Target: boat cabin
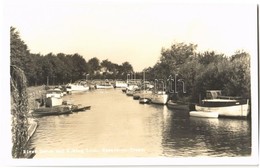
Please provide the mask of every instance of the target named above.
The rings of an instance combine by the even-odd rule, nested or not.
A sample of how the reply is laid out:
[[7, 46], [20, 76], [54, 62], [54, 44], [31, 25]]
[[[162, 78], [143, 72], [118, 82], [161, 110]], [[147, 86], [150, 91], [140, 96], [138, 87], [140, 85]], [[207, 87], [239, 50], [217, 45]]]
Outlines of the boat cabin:
[[221, 90], [207, 90], [206, 93], [206, 99], [216, 99], [220, 97], [221, 95], [222, 97], [222, 93]]
[[202, 106], [214, 107], [227, 106], [234, 105], [245, 104], [247, 103], [247, 99], [244, 99], [240, 97], [224, 96], [222, 94], [221, 90], [207, 90], [206, 93], [206, 98], [201, 102]]
[[226, 96], [222, 95], [222, 94], [221, 90], [207, 90], [206, 93], [206, 99], [221, 99], [232, 100], [236, 100], [238, 101], [243, 100], [247, 100], [242, 98], [242, 97]]
[[61, 90], [57, 88], [53, 89], [50, 89], [46, 91], [46, 98], [51, 97], [61, 98], [63, 95], [63, 94]]

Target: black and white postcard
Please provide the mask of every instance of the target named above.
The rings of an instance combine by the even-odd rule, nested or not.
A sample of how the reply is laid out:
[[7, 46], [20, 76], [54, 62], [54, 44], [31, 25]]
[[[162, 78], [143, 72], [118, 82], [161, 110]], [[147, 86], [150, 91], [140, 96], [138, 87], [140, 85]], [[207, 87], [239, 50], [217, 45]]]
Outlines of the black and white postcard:
[[167, 0], [129, 0], [125, 1], [115, 0], [21, 0], [3, 1], [3, 47], [1, 59], [1, 85], [3, 105], [1, 118], [3, 159], [3, 164], [7, 166], [119, 166], [198, 165], [258, 165], [258, 66], [259, 6], [255, 3], [234, 3], [178, 2]]

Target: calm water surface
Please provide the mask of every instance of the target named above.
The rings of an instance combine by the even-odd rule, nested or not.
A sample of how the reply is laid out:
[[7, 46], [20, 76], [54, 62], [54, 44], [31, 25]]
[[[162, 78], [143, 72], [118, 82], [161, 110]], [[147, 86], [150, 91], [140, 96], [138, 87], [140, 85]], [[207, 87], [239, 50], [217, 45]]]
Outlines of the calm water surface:
[[102, 157], [156, 157], [160, 156], [169, 157], [218, 156], [251, 156], [251, 125], [250, 121], [233, 119], [217, 119], [195, 118], [189, 116], [187, 111], [177, 111], [161, 105], [148, 104], [142, 105], [131, 97], [126, 96], [120, 89], [110, 89], [108, 90], [96, 90], [67, 96], [63, 99], [68, 100], [75, 104], [91, 105], [91, 109], [84, 112], [74, 113], [69, 115], [55, 116], [47, 116], [39, 118], [39, 126], [31, 140], [32, 145], [36, 147], [36, 154], [35, 158], [62, 158], [67, 157], [71, 158]]

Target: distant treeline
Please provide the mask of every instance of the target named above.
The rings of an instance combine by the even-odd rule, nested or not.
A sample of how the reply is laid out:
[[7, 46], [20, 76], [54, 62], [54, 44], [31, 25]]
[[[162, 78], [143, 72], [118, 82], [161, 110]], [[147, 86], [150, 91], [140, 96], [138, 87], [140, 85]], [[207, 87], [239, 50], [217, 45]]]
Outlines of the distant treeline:
[[133, 72], [133, 67], [129, 62], [125, 62], [120, 65], [113, 63], [107, 59], [101, 61], [95, 57], [92, 58], [87, 61], [80, 55], [76, 53], [76, 54], [71, 55], [60, 53], [56, 55], [51, 53], [46, 55], [36, 54], [30, 53], [30, 52], [27, 46], [20, 37], [19, 32], [15, 28], [11, 27], [10, 33], [11, 65], [15, 65], [20, 68], [24, 71], [27, 78], [28, 86], [37, 85], [42, 85], [48, 83], [52, 85], [63, 84], [70, 82], [74, 82], [81, 79], [121, 79], [126, 80], [128, 73]]
[[[156, 79], [161, 79], [165, 81], [166, 84], [171, 78], [171, 81], [176, 79], [177, 93], [171, 96], [177, 96], [188, 101], [197, 102], [200, 96], [204, 98], [206, 90], [223, 90], [224, 93], [231, 96], [239, 96], [247, 98], [250, 98], [250, 55], [243, 51], [237, 51], [234, 55], [228, 56], [211, 51], [207, 51], [203, 53], [196, 52], [197, 45], [181, 43], [176, 43], [168, 48], [162, 48], [160, 57], [158, 61], [153, 67], [144, 68], [146, 79], [152, 81]], [[28, 86], [47, 84], [47, 80], [51, 84], [63, 84], [81, 79], [121, 79], [126, 80], [127, 78], [137, 78], [141, 79], [143, 76], [143, 72], [138, 72], [134, 73], [132, 65], [128, 62], [125, 62], [120, 65], [113, 63], [106, 59], [102, 61], [95, 57], [90, 59], [87, 62], [80, 54], [67, 55], [62, 53], [55, 55], [51, 53], [44, 55], [30, 53], [26, 45], [21, 39], [18, 32], [15, 28], [11, 27], [11, 64], [19, 67], [24, 71], [28, 81]], [[185, 87], [186, 93], [183, 93], [183, 83]], [[177, 81], [181, 79], [183, 81]]]

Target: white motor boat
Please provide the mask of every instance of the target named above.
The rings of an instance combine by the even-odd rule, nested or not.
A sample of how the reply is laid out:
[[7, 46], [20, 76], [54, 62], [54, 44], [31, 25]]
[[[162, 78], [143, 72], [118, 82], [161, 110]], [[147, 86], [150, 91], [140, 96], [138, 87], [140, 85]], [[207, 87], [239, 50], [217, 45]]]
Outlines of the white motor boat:
[[235, 97], [222, 96], [221, 91], [219, 90], [210, 90], [206, 91], [206, 99], [202, 100], [203, 101], [199, 104], [194, 106], [197, 111], [210, 112], [216, 112], [220, 115], [218, 116], [229, 117], [247, 117], [250, 111], [249, 106], [249, 100], [247, 99], [243, 99]]
[[128, 84], [124, 81], [115, 81], [114, 87], [117, 88], [127, 88]]
[[66, 88], [68, 93], [69, 91], [69, 93], [73, 92], [71, 93], [76, 92], [81, 92], [88, 91], [89, 90], [89, 86], [85, 85], [87, 84], [75, 83], [76, 84], [69, 83], [70, 84], [67, 84]]

